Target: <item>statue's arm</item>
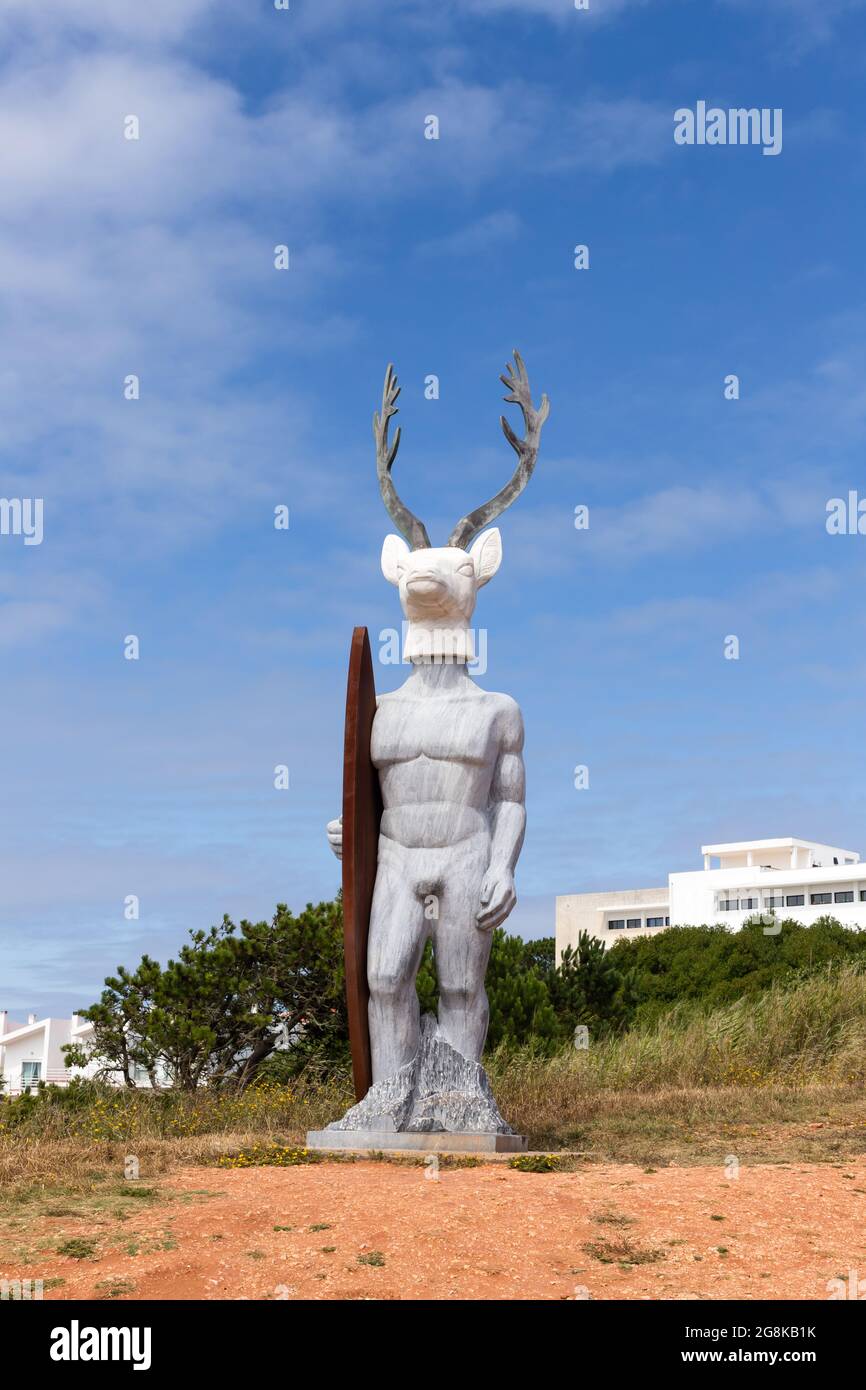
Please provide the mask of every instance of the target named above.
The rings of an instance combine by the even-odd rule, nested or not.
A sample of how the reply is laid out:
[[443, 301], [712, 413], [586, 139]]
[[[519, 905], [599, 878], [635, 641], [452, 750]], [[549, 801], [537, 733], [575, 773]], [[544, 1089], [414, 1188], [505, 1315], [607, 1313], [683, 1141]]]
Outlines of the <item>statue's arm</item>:
[[[326, 829], [329, 844], [333, 852], [338, 859], [342, 859], [343, 836], [342, 819], [342, 815], [328, 822]], [[377, 695], [376, 700], [377, 710], [382, 697]]]
[[491, 787], [490, 802], [491, 851], [489, 865], [482, 884], [480, 907], [475, 919], [480, 930], [492, 930], [507, 918], [517, 901], [514, 885], [514, 871], [523, 844], [525, 829], [525, 773], [522, 755], [523, 743], [523, 724], [519, 707], [510, 700], [501, 717], [501, 739]]

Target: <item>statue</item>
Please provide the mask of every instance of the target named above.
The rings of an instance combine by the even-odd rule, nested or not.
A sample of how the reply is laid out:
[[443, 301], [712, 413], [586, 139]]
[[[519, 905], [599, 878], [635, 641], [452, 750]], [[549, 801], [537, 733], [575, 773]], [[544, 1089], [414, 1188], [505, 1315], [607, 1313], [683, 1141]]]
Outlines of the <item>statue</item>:
[[[501, 379], [523, 414], [526, 434], [519, 439], [503, 416], [501, 426], [519, 461], [511, 479], [490, 501], [460, 519], [443, 547], [432, 547], [425, 525], [400, 501], [391, 476], [401, 431], [389, 443], [388, 428], [400, 389], [391, 365], [386, 372], [381, 413], [374, 416], [378, 479], [384, 503], [401, 534], [386, 536], [380, 560], [384, 575], [398, 590], [408, 629], [404, 656], [414, 670], [399, 690], [377, 697], [370, 738], [370, 756], [378, 775], [382, 806], [367, 947], [372, 1086], [341, 1120], [310, 1138], [319, 1143], [369, 1135], [498, 1135], [497, 1147], [524, 1147], [501, 1117], [480, 1062], [488, 1025], [488, 1004], [484, 986], [493, 930], [507, 918], [516, 903], [514, 876], [525, 828], [522, 716], [513, 698], [479, 689], [466, 670], [474, 655], [470, 623], [479, 589], [495, 576], [503, 557], [499, 529], [484, 529], [518, 497], [533, 472], [549, 403], [545, 395], [536, 411], [524, 365], [517, 351]], [[421, 1020], [415, 982], [427, 939], [431, 937], [439, 989], [439, 1017]], [[339, 858], [343, 847], [342, 817], [328, 824], [328, 840]]]

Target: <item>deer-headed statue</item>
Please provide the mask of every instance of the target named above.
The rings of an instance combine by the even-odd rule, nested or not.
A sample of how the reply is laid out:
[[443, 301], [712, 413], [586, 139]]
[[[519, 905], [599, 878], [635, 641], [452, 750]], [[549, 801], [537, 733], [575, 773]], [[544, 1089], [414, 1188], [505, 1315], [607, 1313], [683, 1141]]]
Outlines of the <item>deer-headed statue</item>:
[[[479, 1063], [487, 1031], [488, 1005], [484, 985], [493, 929], [507, 918], [516, 903], [514, 874], [525, 831], [522, 717], [518, 705], [509, 696], [481, 690], [466, 672], [473, 655], [470, 625], [478, 591], [499, 569], [502, 551], [499, 529], [483, 530], [523, 491], [536, 465], [541, 429], [550, 409], [546, 395], [535, 410], [524, 364], [516, 351], [501, 380], [524, 416], [525, 435], [519, 439], [503, 416], [501, 426], [519, 461], [512, 478], [490, 501], [460, 519], [443, 547], [432, 546], [425, 526], [399, 498], [391, 475], [401, 431], [389, 443], [388, 428], [400, 390], [391, 365], [386, 372], [381, 413], [374, 416], [378, 479], [384, 503], [401, 534], [386, 536], [381, 557], [382, 573], [398, 589], [408, 627], [405, 656], [414, 670], [399, 690], [379, 696], [372, 728], [371, 756], [379, 777], [383, 808], [368, 943], [369, 1021], [373, 1084], [366, 1097], [331, 1129], [481, 1131], [511, 1133], [498, 1111]], [[428, 1020], [423, 1041], [415, 982], [427, 938], [432, 938], [439, 993], [438, 1021]], [[328, 824], [328, 839], [338, 857], [342, 851], [342, 822]]]

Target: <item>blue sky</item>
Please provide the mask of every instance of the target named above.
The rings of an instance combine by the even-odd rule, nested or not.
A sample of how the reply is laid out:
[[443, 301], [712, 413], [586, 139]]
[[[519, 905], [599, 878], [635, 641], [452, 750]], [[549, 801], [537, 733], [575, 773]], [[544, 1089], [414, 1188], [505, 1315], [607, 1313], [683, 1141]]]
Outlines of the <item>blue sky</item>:
[[[863, 279], [866, 35], [863, 0], [610, 0], [578, 13], [569, 0], [293, 1], [287, 13], [266, 2], [71, 0], [58, 9], [8, 0], [0, 17], [0, 410], [0, 496], [44, 498], [44, 543], [0, 535], [0, 656], [3, 671], [2, 818], [0, 822], [0, 1007], [63, 1014], [92, 1000], [116, 963], [170, 955], [192, 927], [332, 896], [340, 879], [323, 827], [338, 810], [345, 667], [351, 626], [394, 627], [401, 615], [377, 562], [389, 521], [378, 497], [370, 421], [389, 359], [403, 383], [398, 487], [437, 540], [507, 479], [513, 458], [499, 431], [501, 369], [515, 344], [552, 404], [537, 470], [526, 493], [502, 521], [504, 566], [480, 596], [475, 622], [489, 630], [487, 685], [518, 698], [527, 723], [528, 825], [512, 927], [526, 935], [551, 934], [556, 893], [663, 883], [668, 870], [696, 867], [702, 841], [794, 834], [866, 850], [863, 779], [864, 537], [826, 534], [826, 501], [866, 487], [866, 296]], [[673, 112], [696, 103], [783, 109], [783, 148], [676, 146]], [[291, 270], [272, 268], [277, 243], [290, 246]], [[289, 765], [290, 791], [273, 789], [275, 764]], [[590, 270], [573, 269], [575, 244], [589, 244]], [[123, 399], [126, 374], [140, 375], [141, 399]], [[290, 530], [273, 530], [273, 507], [290, 507]], [[574, 765], [589, 766], [589, 790], [573, 789]], [[726, 374], [740, 376], [740, 400], [724, 399]], [[126, 115], [139, 116], [140, 140], [123, 140]], [[424, 400], [426, 374], [440, 376], [440, 399]], [[740, 637], [740, 660], [723, 659], [726, 635]], [[140, 637], [140, 661], [123, 658], [128, 633]], [[426, 115], [439, 116], [440, 140], [424, 140]], [[589, 530], [573, 528], [576, 505], [590, 506]], [[140, 897], [140, 920], [123, 919], [128, 894]], [[380, 666], [378, 686], [391, 689], [403, 675]]]

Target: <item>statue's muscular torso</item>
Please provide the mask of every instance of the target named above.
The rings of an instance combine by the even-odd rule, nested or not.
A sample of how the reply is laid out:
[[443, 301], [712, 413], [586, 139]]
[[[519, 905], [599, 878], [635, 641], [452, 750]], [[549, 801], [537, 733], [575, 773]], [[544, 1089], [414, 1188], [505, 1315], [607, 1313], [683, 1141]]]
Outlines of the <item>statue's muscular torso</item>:
[[404, 689], [379, 697], [372, 730], [371, 756], [378, 770], [383, 801], [382, 834], [409, 848], [450, 846], [489, 828], [488, 807], [500, 757], [504, 751], [518, 751], [523, 734], [519, 707], [509, 696], [488, 692], [473, 686], [457, 695], [439, 694], [412, 695]]

